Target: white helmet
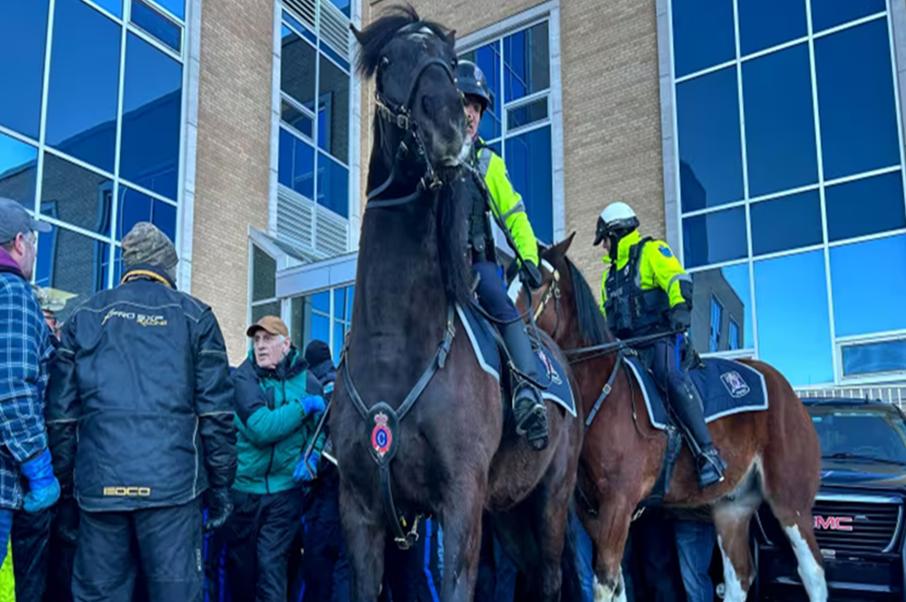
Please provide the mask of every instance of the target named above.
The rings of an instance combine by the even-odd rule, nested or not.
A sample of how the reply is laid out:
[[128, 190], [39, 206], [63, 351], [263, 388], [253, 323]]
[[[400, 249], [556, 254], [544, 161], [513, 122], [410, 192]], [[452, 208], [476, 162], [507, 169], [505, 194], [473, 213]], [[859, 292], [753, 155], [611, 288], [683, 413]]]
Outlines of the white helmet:
[[627, 204], [622, 202], [613, 202], [606, 207], [600, 214], [598, 220], [595, 240], [593, 244], [595, 247], [599, 244], [610, 234], [614, 234], [620, 232], [627, 233], [635, 229], [639, 226], [639, 222], [635, 213], [631, 207]]

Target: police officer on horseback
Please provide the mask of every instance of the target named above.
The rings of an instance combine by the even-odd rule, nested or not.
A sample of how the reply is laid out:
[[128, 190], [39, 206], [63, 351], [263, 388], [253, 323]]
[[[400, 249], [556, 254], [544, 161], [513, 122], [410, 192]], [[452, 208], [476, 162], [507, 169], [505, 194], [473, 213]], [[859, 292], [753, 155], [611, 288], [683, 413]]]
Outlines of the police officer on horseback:
[[726, 464], [714, 446], [704, 418], [702, 401], [689, 376], [685, 360], [689, 350], [685, 333], [691, 327], [692, 281], [665, 242], [641, 236], [638, 230], [639, 221], [631, 207], [620, 201], [608, 205], [599, 215], [594, 246], [603, 243], [609, 255], [603, 259], [608, 266], [602, 282], [601, 309], [607, 319], [609, 327], [619, 338], [626, 339], [663, 333], [663, 337], [638, 349], [640, 356], [652, 372], [658, 385], [666, 390], [673, 413], [686, 430], [696, 462], [699, 485], [702, 489], [722, 482]]
[[471, 145], [467, 162], [481, 177], [488, 194], [477, 194], [469, 218], [469, 239], [472, 255], [472, 267], [479, 277], [477, 295], [480, 303], [494, 320], [503, 337], [512, 363], [518, 373], [513, 395], [513, 408], [517, 434], [524, 435], [532, 449], [541, 450], [547, 446], [549, 437], [547, 409], [538, 389], [532, 381], [537, 379], [539, 361], [513, 303], [508, 296], [500, 275], [491, 223], [492, 218], [505, 225], [516, 248], [523, 278], [533, 289], [541, 286], [541, 275], [538, 269], [538, 251], [537, 242], [520, 196], [511, 185], [503, 161], [477, 134], [481, 117], [492, 100], [484, 74], [472, 61], [460, 60], [455, 72], [457, 86], [463, 94], [468, 123], [467, 138]]

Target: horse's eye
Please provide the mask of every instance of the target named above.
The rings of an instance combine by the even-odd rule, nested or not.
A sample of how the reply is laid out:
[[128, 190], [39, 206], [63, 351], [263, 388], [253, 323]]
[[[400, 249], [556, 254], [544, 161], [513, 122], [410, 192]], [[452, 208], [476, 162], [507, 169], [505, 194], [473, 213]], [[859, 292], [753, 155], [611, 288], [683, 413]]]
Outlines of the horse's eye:
[[381, 59], [381, 67], [384, 68], [388, 68], [391, 63], [390, 59], [386, 56]]

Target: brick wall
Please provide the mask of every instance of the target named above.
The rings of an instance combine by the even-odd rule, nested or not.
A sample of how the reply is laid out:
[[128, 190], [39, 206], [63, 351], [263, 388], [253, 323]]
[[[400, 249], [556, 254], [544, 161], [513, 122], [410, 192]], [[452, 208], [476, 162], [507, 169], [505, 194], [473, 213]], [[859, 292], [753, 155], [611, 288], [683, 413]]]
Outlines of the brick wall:
[[199, 106], [193, 251], [192, 293], [213, 306], [225, 336], [232, 364], [241, 361], [246, 349], [245, 335], [248, 292], [248, 230], [250, 226], [267, 230], [272, 81], [274, 0], [207, 0], [202, 4]]

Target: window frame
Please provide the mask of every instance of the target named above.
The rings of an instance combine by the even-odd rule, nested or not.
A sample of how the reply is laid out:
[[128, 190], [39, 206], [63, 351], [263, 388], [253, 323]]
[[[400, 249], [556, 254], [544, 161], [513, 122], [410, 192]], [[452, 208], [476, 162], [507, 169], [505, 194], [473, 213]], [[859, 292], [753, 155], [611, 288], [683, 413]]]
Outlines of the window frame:
[[903, 381], [906, 377], [906, 366], [902, 369], [882, 372], [867, 373], [850, 376], [844, 375], [843, 354], [844, 348], [871, 344], [906, 341], [906, 329], [901, 329], [867, 335], [858, 335], [838, 338], [835, 342], [835, 356], [837, 356], [837, 364], [838, 370], [836, 376], [838, 384], [850, 386], [884, 383], [894, 381]]

